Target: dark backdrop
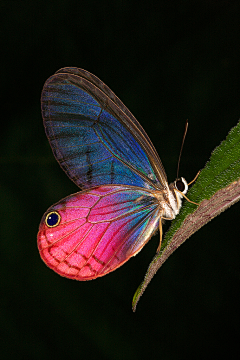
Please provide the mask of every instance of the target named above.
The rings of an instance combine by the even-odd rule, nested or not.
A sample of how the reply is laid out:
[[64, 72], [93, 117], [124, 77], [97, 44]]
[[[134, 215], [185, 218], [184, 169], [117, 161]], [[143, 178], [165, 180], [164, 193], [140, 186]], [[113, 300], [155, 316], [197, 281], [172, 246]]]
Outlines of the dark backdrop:
[[49, 206], [77, 189], [60, 168], [53, 156], [43, 129], [40, 108], [40, 95], [44, 81], [58, 69], [65, 66], [77, 66], [94, 73], [108, 85], [130, 109], [148, 133], [161, 157], [170, 181], [175, 180], [177, 163], [185, 121], [189, 118], [189, 128], [181, 163], [181, 174], [190, 181], [205, 164], [214, 148], [221, 142], [240, 117], [239, 89], [240, 79], [240, 1], [217, 0], [140, 2], [130, 1], [59, 1], [0, 1], [1, 61], [1, 90], [0, 194], [1, 198], [0, 277], [1, 359], [8, 359], [174, 359], [233, 358], [239, 349], [239, 299], [240, 271], [239, 216], [240, 204], [235, 205], [198, 232], [173, 254], [155, 277], [140, 302], [135, 315], [131, 310], [131, 299], [157, 249], [159, 235], [155, 236], [136, 258], [132, 259], [120, 269], [98, 280], [82, 283], [61, 278], [43, 264], [37, 251], [36, 237], [41, 216]]

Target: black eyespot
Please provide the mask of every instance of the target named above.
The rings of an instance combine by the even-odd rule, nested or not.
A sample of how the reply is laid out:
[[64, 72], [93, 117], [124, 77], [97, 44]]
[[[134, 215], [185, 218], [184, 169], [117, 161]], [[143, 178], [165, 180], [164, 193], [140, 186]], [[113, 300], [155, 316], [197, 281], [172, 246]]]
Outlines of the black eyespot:
[[179, 179], [178, 181], [177, 179], [176, 183], [175, 181], [176, 187], [180, 192], [184, 192], [185, 188], [185, 185], [183, 181]]
[[45, 222], [48, 227], [56, 227], [59, 223], [61, 219], [61, 217], [57, 212], [53, 211], [46, 215], [46, 217]]

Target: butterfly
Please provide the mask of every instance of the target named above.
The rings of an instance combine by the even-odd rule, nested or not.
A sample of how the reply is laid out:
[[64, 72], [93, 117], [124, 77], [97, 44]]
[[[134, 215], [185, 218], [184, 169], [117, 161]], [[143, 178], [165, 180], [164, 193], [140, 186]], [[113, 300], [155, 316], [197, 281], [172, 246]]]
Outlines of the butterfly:
[[182, 197], [187, 193], [188, 185], [185, 179], [181, 178], [168, 185], [167, 177], [160, 159], [150, 139], [140, 124], [114, 93], [99, 79], [88, 71], [73, 67], [67, 67], [59, 70], [47, 80], [43, 88], [41, 99], [42, 113], [46, 134], [56, 159], [71, 180], [82, 190], [63, 199], [49, 208], [43, 216], [39, 227], [38, 238], [38, 247], [42, 260], [57, 273], [68, 278], [79, 280], [91, 280], [102, 276], [116, 269], [138, 253], [159, 228], [160, 234], [160, 243], [158, 249], [160, 251], [162, 235], [162, 219], [173, 220], [181, 209]]

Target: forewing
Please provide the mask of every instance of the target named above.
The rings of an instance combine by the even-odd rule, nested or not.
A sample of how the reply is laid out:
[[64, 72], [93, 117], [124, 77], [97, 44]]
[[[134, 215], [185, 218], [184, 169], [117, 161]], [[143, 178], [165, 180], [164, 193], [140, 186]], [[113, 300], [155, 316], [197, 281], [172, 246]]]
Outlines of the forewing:
[[[149, 192], [141, 189], [128, 186], [107, 185], [77, 193], [64, 199], [49, 209], [44, 215], [40, 224], [38, 236], [38, 247], [43, 261], [51, 268], [59, 274], [66, 277], [79, 280], [90, 280], [104, 275], [116, 269], [138, 252], [150, 238], [158, 226], [159, 217], [158, 204], [155, 197]], [[48, 227], [44, 221], [50, 212], [57, 212], [61, 218], [60, 223], [55, 227]]]
[[42, 91], [42, 113], [47, 136], [51, 145], [54, 155], [67, 175], [81, 188], [88, 188], [103, 184], [116, 184], [133, 185], [148, 188], [164, 188], [167, 181], [165, 173], [160, 160], [149, 138], [141, 126], [129, 111], [108, 87], [96, 77], [87, 71], [75, 68], [63, 68], [47, 80]]

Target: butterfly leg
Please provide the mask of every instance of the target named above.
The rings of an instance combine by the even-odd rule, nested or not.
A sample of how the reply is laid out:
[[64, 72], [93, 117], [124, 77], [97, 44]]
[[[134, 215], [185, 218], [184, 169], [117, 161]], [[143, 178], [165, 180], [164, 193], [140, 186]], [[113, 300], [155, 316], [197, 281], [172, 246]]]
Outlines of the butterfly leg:
[[159, 253], [161, 248], [162, 238], [162, 218], [160, 218], [159, 221], [159, 227], [160, 239], [159, 244], [157, 249], [157, 253]]
[[169, 218], [169, 217], [167, 218], [162, 216], [161, 218], [160, 216], [159, 223], [159, 227], [160, 239], [159, 244], [157, 249], [157, 253], [159, 253], [161, 248], [162, 240], [163, 233], [162, 228], [162, 220], [172, 220], [175, 218]]
[[195, 182], [199, 175], [201, 171], [198, 171], [198, 172], [194, 178], [189, 184], [188, 182], [188, 186], [189, 186], [194, 182]]

